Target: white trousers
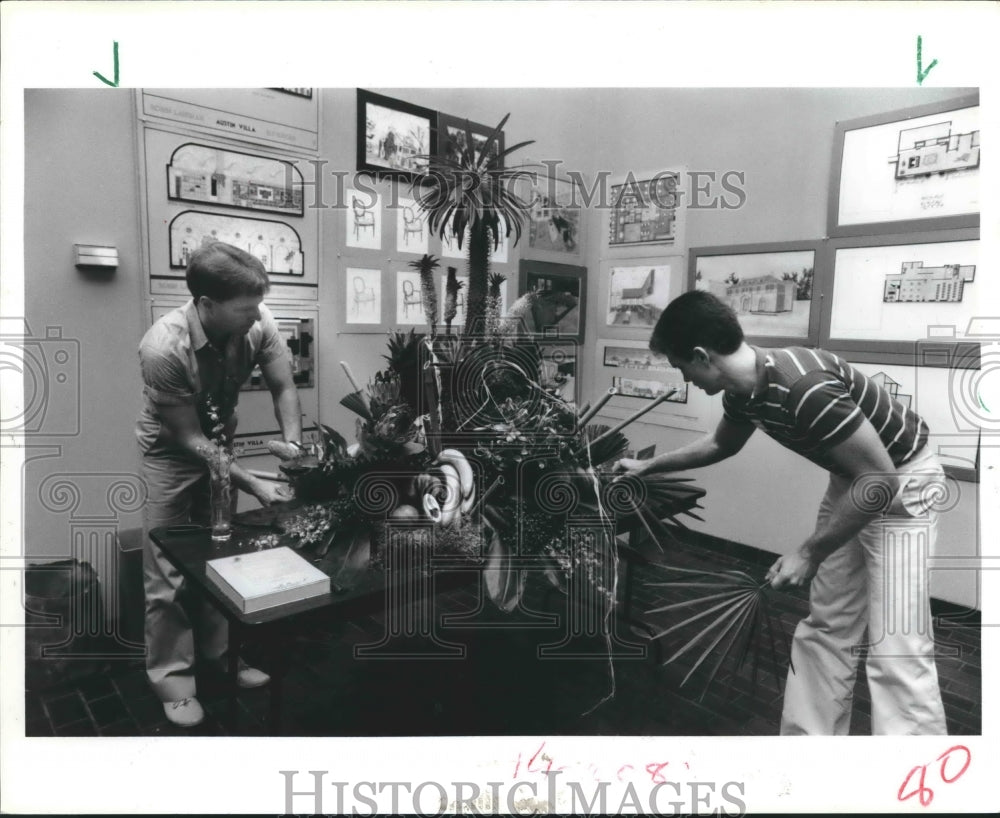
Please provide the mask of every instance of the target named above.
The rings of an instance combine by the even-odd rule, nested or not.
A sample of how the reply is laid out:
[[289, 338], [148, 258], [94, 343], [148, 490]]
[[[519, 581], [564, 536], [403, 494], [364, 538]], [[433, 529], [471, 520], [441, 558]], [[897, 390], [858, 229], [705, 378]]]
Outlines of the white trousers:
[[[787, 677], [781, 724], [781, 735], [848, 735], [860, 648], [867, 645], [866, 670], [871, 699], [872, 731], [875, 735], [945, 735], [947, 730], [935, 663], [927, 562], [935, 546], [938, 513], [933, 506], [945, 489], [944, 476], [936, 457], [928, 452], [901, 467], [898, 472], [903, 486], [886, 514], [875, 520], [821, 563], [810, 589], [810, 613], [796, 628], [792, 646], [792, 666]], [[839, 498], [851, 492], [851, 480], [833, 475], [819, 511], [819, 523], [824, 521]]]
[[[149, 538], [148, 533], [153, 528], [194, 522], [208, 525], [210, 512], [210, 495], [208, 471], [205, 466], [180, 458], [143, 457], [143, 475], [148, 485], [149, 499], [144, 509], [144, 568], [146, 669], [150, 684], [160, 701], [174, 701], [196, 695], [194, 669], [197, 656], [207, 659], [218, 659], [226, 652], [228, 638], [227, 620], [200, 594], [192, 593], [183, 577]], [[234, 507], [237, 492], [233, 490]]]

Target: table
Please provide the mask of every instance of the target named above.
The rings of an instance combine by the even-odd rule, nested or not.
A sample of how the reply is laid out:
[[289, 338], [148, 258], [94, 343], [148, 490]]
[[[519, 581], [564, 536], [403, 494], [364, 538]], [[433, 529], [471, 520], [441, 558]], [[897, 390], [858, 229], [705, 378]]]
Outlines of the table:
[[[336, 580], [343, 576], [346, 556], [344, 549], [333, 548], [319, 558], [307, 546], [298, 552], [331, 577], [331, 592], [251, 613], [241, 611], [206, 575], [206, 561], [256, 550], [254, 542], [264, 534], [278, 534], [278, 542], [268, 547], [298, 545], [294, 538], [281, 534], [281, 521], [295, 515], [304, 503], [294, 502], [243, 513], [234, 517], [232, 538], [219, 544], [212, 541], [209, 528], [196, 525], [181, 525], [152, 529], [150, 537], [193, 589], [205, 595], [213, 606], [225, 616], [229, 624], [228, 709], [229, 728], [235, 733], [237, 726], [237, 679], [240, 648], [251, 640], [258, 641], [265, 647], [271, 676], [268, 727], [273, 736], [279, 729], [283, 677], [288, 668], [288, 633], [305, 629], [319, 617], [347, 618], [371, 611], [377, 605], [404, 597], [411, 600], [421, 593], [435, 593], [455, 587], [463, 579], [455, 569], [475, 568], [480, 562], [475, 558], [451, 554], [444, 560], [434, 559], [434, 581], [415, 570], [412, 560], [407, 560], [405, 570], [393, 570], [392, 566], [352, 572], [349, 583], [339, 584]], [[407, 620], [407, 627], [418, 636], [432, 631], [432, 622]], [[442, 577], [438, 571], [451, 571]]]

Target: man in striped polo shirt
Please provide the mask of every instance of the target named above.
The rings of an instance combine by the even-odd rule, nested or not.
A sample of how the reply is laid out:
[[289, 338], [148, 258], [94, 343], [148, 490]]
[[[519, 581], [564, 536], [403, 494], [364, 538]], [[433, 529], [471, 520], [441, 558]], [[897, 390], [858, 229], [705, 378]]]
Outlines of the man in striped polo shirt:
[[813, 534], [795, 550], [780, 557], [767, 574], [774, 588], [810, 582], [810, 613], [796, 628], [782, 714], [781, 734], [846, 735], [849, 730], [858, 648], [868, 627], [867, 673], [872, 703], [872, 729], [875, 734], [945, 734], [946, 726], [934, 658], [927, 575], [911, 551], [923, 546], [933, 549], [937, 518], [933, 503], [943, 484], [943, 472], [927, 446], [928, 426], [916, 413], [891, 398], [885, 390], [837, 356], [823, 350], [806, 348], [762, 349], [748, 345], [733, 310], [708, 292], [691, 290], [670, 303], [659, 319], [649, 343], [652, 351], [665, 354], [686, 380], [711, 395], [723, 392], [724, 416], [715, 430], [694, 443], [645, 461], [625, 459], [616, 464], [617, 471], [636, 474], [709, 466], [739, 452], [756, 428], [830, 472], [830, 479]]

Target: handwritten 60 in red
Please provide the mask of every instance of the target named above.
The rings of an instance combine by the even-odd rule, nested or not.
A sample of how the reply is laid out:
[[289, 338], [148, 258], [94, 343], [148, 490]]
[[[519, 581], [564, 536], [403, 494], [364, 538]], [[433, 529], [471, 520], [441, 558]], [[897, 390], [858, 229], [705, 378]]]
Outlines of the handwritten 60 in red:
[[[940, 755], [935, 761], [940, 762], [938, 773], [942, 782], [949, 784], [953, 783], [965, 773], [971, 762], [971, 753], [968, 748], [962, 745], [955, 745]], [[912, 768], [902, 783], [897, 796], [899, 801], [904, 801], [918, 795], [922, 807], [930, 805], [934, 797], [934, 791], [926, 783], [928, 768], [933, 762]], [[907, 790], [908, 787], [914, 787], [913, 780], [916, 775], [919, 776], [914, 788]]]

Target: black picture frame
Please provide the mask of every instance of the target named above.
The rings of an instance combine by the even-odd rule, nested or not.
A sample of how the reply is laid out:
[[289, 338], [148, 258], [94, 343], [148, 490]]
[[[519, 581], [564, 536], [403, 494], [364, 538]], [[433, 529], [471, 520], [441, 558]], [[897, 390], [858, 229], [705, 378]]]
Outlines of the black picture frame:
[[[975, 93], [953, 99], [836, 123], [829, 193], [827, 235], [832, 238], [975, 227], [980, 225], [979, 210], [944, 216], [913, 217], [890, 220], [876, 219], [841, 223], [841, 206], [850, 158], [844, 159], [847, 140], [856, 139], [865, 131], [872, 133], [877, 129], [884, 129], [887, 137], [897, 134], [896, 155], [891, 157], [889, 149], [873, 155], [867, 164], [891, 164], [889, 160], [894, 159], [896, 178], [925, 176], [930, 177], [943, 175], [941, 171], [929, 171], [919, 166], [922, 153], [934, 153], [936, 141], [946, 154], [959, 152], [961, 139], [972, 135], [951, 132], [949, 114], [979, 107], [979, 94]], [[931, 125], [906, 129], [907, 123], [926, 117], [941, 117], [936, 133]], [[904, 156], [903, 138], [908, 132], [913, 134], [914, 144], [904, 149], [912, 156]], [[852, 175], [872, 181], [877, 175], [858, 170]], [[975, 169], [979, 168], [978, 129], [975, 133]], [[921, 201], [920, 207], [932, 214], [935, 201]], [[874, 196], [854, 193], [854, 197], [869, 203], [875, 200]], [[912, 170], [898, 170], [904, 161], [918, 163]], [[936, 158], [934, 167], [945, 165]], [[944, 170], [949, 173], [957, 168], [951, 167]]]
[[[427, 108], [362, 89], [357, 89], [357, 170], [367, 172], [376, 178], [385, 178], [413, 182], [422, 176], [428, 160], [413, 160], [412, 157], [437, 156], [437, 112]], [[421, 138], [417, 144], [410, 144], [413, 140], [412, 134], [396, 145], [395, 127], [406, 128], [411, 131], [415, 128], [426, 134], [426, 142]], [[388, 137], [379, 137], [383, 123], [393, 136], [392, 147], [388, 147], [385, 143]]]
[[522, 296], [533, 290], [546, 290], [559, 293], [567, 293], [576, 298], [576, 304], [570, 307], [562, 306], [552, 317], [554, 323], [547, 323], [548, 315], [531, 316], [530, 326], [524, 328], [537, 339], [563, 339], [582, 343], [585, 336], [587, 267], [524, 259], [520, 259], [519, 266], [518, 296]]
[[[821, 315], [827, 279], [824, 275], [825, 270], [823, 250], [824, 242], [820, 240], [803, 240], [797, 241], [732, 245], [692, 248], [689, 253], [687, 287], [692, 290], [698, 287], [699, 260], [711, 258], [718, 260], [724, 257], [747, 256], [780, 256], [784, 254], [797, 256], [808, 253], [812, 253], [811, 296], [809, 300], [810, 306], [805, 335], [788, 335], [756, 334], [744, 327], [748, 342], [765, 347], [800, 346], [819, 346], [821, 335]], [[805, 275], [798, 281], [794, 298], [798, 299], [797, 288], [804, 283]], [[741, 310], [734, 307], [739, 315]]]
[[[455, 116], [439, 112], [437, 116], [437, 149], [434, 155], [444, 158], [458, 159], [460, 149], [464, 146], [466, 126], [472, 133], [474, 142], [477, 137], [482, 137], [484, 142], [495, 130], [495, 126], [488, 126]], [[495, 152], [499, 155], [503, 153], [505, 146], [504, 132], [502, 130], [498, 136]], [[454, 130], [455, 136], [461, 139], [461, 143], [456, 143], [451, 134]], [[498, 167], [503, 167], [503, 158], [501, 157]]]

